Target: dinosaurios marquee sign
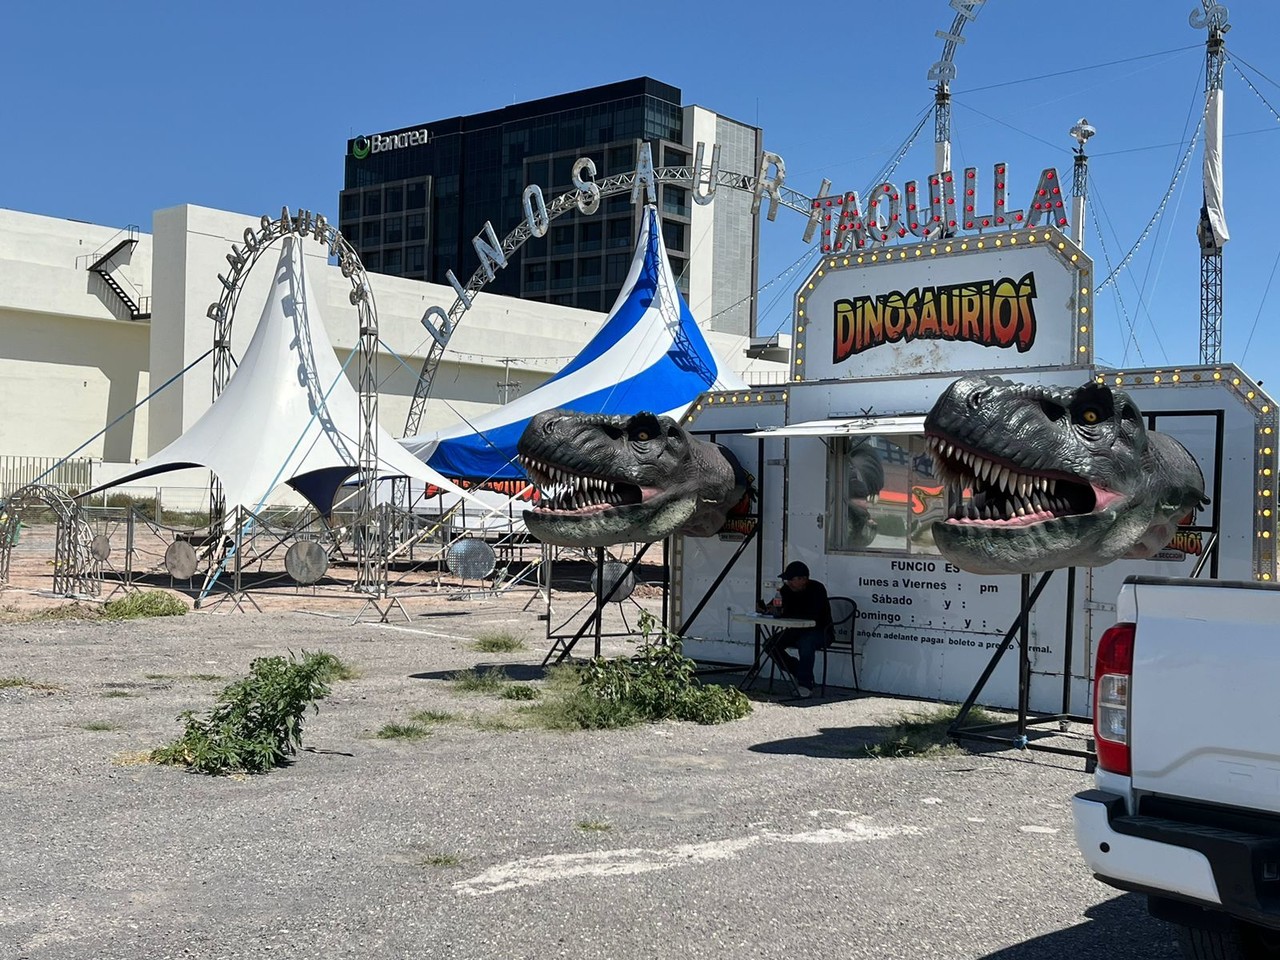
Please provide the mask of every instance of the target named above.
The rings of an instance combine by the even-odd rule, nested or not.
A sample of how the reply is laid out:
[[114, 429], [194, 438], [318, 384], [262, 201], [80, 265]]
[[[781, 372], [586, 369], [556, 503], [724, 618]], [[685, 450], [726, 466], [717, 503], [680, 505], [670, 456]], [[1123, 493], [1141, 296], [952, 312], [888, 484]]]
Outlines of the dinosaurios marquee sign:
[[834, 309], [833, 362], [837, 364], [854, 355], [885, 344], [921, 340], [964, 341], [988, 346], [1013, 347], [1024, 353], [1034, 345], [1036, 336], [1035, 298], [1036, 293], [1034, 273], [1030, 271], [1017, 280], [1009, 277], [939, 286], [928, 286], [835, 300]]
[[995, 235], [954, 237], [910, 245], [825, 256], [795, 294], [796, 331], [792, 359], [794, 380], [862, 378], [1024, 367], [1074, 367], [1092, 363], [1092, 264], [1088, 257], [1055, 227], [1043, 227]]

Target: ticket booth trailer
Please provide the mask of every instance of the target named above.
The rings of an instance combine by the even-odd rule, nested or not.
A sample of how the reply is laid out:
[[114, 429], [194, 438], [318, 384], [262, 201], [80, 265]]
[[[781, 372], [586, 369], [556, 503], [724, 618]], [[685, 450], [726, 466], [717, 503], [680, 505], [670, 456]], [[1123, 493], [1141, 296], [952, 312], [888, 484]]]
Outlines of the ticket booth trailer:
[[[1130, 573], [1268, 580], [1276, 577], [1275, 403], [1241, 371], [1230, 365], [1127, 371], [1104, 370], [1092, 362], [1091, 263], [1058, 230], [1043, 228], [1031, 234], [918, 245], [823, 260], [797, 292], [791, 382], [782, 387], [703, 395], [686, 416], [687, 429], [730, 448], [757, 480], [754, 543], [723, 573], [745, 534], [741, 525], [709, 538], [677, 538], [672, 550], [672, 625], [684, 627], [686, 652], [697, 659], [747, 665], [754, 655], [753, 627], [733, 618], [773, 592], [785, 562], [803, 560], [831, 594], [856, 600], [855, 653], [861, 689], [927, 699], [963, 701], [1024, 606], [1021, 576], [968, 574], [945, 561], [933, 544], [931, 526], [946, 515], [948, 490], [935, 476], [923, 435], [923, 416], [953, 379], [970, 372], [992, 373], [1019, 383], [1074, 387], [1093, 380], [1130, 393], [1151, 428], [1180, 439], [1201, 466], [1210, 503], [1184, 525], [1171, 545], [1152, 558], [1056, 572], [1028, 613], [1031, 667], [1030, 705], [1033, 710], [1088, 713], [1093, 644], [1112, 621], [1119, 585]], [[984, 686], [981, 703], [1014, 708], [1019, 696], [1018, 658], [1005, 657]], [[828, 684], [853, 686], [850, 661], [832, 657]], [[867, 462], [877, 463], [879, 490], [866, 497]]]

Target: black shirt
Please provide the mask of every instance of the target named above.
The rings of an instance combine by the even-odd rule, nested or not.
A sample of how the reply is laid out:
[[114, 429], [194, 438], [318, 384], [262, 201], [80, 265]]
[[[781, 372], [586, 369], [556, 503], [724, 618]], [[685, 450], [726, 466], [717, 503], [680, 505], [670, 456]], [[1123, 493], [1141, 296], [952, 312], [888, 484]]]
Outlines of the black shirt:
[[812, 619], [818, 627], [826, 627], [832, 624], [828, 595], [825, 585], [819, 581], [810, 578], [803, 590], [793, 590], [785, 581], [780, 588], [782, 603], [782, 615], [789, 618]]

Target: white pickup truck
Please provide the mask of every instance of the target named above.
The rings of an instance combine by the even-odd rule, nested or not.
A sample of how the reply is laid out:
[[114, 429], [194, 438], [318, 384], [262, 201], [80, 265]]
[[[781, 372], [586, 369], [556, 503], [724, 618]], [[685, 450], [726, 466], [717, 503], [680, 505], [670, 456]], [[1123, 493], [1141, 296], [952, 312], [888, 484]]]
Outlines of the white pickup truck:
[[1117, 623], [1099, 639], [1094, 679], [1095, 787], [1074, 796], [1073, 809], [1078, 846], [1097, 879], [1115, 887], [1146, 894], [1152, 915], [1178, 925], [1183, 952], [1190, 958], [1280, 957], [1280, 587], [1249, 582], [1132, 577], [1126, 580], [1117, 603]]

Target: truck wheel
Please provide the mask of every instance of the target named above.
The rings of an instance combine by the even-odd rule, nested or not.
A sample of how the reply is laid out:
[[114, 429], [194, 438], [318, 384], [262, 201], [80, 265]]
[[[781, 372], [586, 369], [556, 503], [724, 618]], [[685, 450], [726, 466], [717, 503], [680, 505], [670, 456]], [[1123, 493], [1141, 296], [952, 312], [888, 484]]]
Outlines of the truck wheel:
[[1280, 957], [1280, 946], [1273, 932], [1262, 930], [1250, 924], [1237, 922], [1227, 929], [1215, 930], [1179, 925], [1178, 930], [1180, 947], [1187, 960], [1275, 960]]

